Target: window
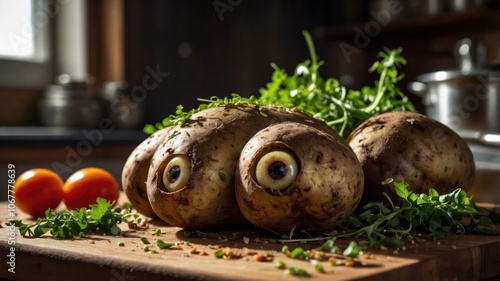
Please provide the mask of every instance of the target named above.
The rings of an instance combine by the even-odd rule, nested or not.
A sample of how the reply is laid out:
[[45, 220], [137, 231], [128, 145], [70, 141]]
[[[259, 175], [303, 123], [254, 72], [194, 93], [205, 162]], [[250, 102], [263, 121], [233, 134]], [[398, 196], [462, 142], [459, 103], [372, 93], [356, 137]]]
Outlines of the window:
[[33, 0], [0, 0], [0, 87], [5, 88], [42, 88], [46, 85], [52, 82], [52, 69], [50, 61], [49, 44], [49, 34], [51, 19], [54, 15], [56, 8], [53, 4], [58, 2], [52, 2], [48, 0], [41, 1]]

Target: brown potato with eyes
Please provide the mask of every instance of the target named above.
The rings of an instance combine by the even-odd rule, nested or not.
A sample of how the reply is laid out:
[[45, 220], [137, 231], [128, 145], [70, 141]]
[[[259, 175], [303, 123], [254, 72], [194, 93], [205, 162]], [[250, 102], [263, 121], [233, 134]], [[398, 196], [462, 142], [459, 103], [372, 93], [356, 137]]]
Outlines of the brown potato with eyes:
[[148, 198], [155, 213], [163, 220], [172, 225], [189, 229], [208, 228], [233, 223], [246, 222], [239, 209], [234, 196], [234, 179], [238, 160], [241, 150], [246, 143], [255, 133], [271, 124], [292, 120], [320, 128], [331, 134], [333, 138], [341, 139], [334, 131], [323, 122], [297, 111], [291, 111], [273, 107], [262, 107], [250, 105], [233, 105], [206, 109], [193, 115], [189, 120], [182, 125], [174, 127], [171, 133], [158, 148], [153, 157], [149, 171], [147, 183]]
[[381, 193], [386, 192], [393, 202], [402, 202], [391, 185], [382, 185], [381, 182], [388, 178], [392, 178], [397, 182], [408, 182], [410, 190], [416, 193], [428, 193], [429, 188], [434, 188], [441, 194], [448, 193], [459, 187], [467, 192], [471, 188], [475, 174], [475, 166], [472, 153], [465, 141], [451, 129], [443, 124], [424, 115], [410, 112], [392, 112], [375, 116], [368, 119], [352, 132], [348, 139], [349, 144], [359, 159], [365, 174], [365, 189], [362, 202], [383, 201], [387, 200]]
[[147, 194], [146, 183], [150, 165], [154, 152], [167, 136], [172, 127], [168, 127], [156, 132], [143, 141], [132, 151], [127, 160], [122, 171], [122, 184], [125, 194], [132, 205], [137, 212], [147, 217], [156, 218], [157, 216], [151, 206]]
[[272, 125], [260, 131], [246, 144], [241, 153], [238, 165], [236, 181], [236, 198], [241, 211], [250, 222], [259, 227], [279, 233], [288, 233], [293, 230], [324, 231], [330, 230], [343, 221], [355, 210], [362, 196], [364, 178], [362, 169], [355, 155], [350, 149], [345, 141], [334, 138], [324, 132], [300, 123], [285, 122]]

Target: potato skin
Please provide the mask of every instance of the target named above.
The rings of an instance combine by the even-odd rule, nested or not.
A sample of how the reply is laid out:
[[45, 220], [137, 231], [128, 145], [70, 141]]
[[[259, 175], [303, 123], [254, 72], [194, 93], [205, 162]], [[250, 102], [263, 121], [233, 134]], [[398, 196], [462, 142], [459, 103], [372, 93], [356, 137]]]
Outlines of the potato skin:
[[145, 216], [153, 218], [157, 218], [157, 216], [153, 209], [152, 209], [148, 198], [146, 184], [150, 163], [154, 153], [159, 146], [167, 136], [171, 129], [171, 127], [167, 127], [154, 133], [139, 144], [132, 152], [127, 159], [122, 172], [122, 185], [125, 193], [128, 199], [136, 211]]
[[356, 154], [363, 168], [365, 176], [365, 188], [362, 203], [374, 201], [386, 201], [381, 192], [386, 192], [394, 203], [403, 201], [396, 194], [392, 185], [382, 185], [381, 182], [387, 178], [392, 178], [396, 181], [408, 183], [412, 192], [419, 193], [428, 193], [429, 188], [434, 188], [441, 194], [448, 193], [459, 187], [467, 192], [471, 188], [475, 174], [475, 167], [473, 155], [465, 141], [451, 129], [443, 124], [424, 115], [411, 112], [393, 112], [381, 114], [368, 119], [352, 132], [348, 139], [348, 143]]
[[[172, 133], [156, 151], [150, 166], [147, 183], [148, 198], [153, 209], [160, 218], [170, 224], [188, 229], [197, 229], [214, 227], [226, 224], [246, 222], [239, 209], [234, 196], [234, 180], [237, 162], [242, 148], [255, 133], [271, 124], [291, 120], [308, 124], [324, 129], [340, 140], [338, 135], [323, 122], [297, 111], [288, 111], [272, 107], [262, 107], [250, 105], [212, 107], [195, 114], [184, 124], [173, 129]], [[190, 179], [185, 187], [175, 192], [167, 192], [164, 187], [162, 176], [167, 163], [176, 155], [187, 155], [191, 160], [192, 166]]]
[[[363, 171], [355, 155], [350, 149], [345, 141], [336, 139], [321, 131], [303, 124], [287, 122], [272, 125], [258, 132], [244, 147], [241, 154], [238, 166], [235, 189], [237, 202], [243, 214], [250, 222], [259, 227], [279, 233], [288, 233], [293, 230], [305, 229], [309, 231], [323, 231], [330, 230], [345, 219], [355, 210], [362, 196], [364, 179]], [[295, 154], [300, 166], [297, 177], [290, 186], [279, 194], [269, 192], [258, 183], [255, 173], [257, 163], [262, 156], [269, 152], [277, 149], [281, 150], [285, 149]]]

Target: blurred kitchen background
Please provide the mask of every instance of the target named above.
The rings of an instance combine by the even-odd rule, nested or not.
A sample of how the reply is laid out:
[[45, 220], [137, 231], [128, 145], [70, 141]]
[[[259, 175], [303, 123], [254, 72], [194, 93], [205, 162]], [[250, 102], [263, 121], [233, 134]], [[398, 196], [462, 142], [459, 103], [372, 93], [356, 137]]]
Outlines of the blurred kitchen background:
[[[109, 169], [119, 180], [124, 162], [134, 147], [147, 137], [142, 131], [144, 124], [157, 122], [175, 111], [176, 106], [182, 104], [187, 110], [198, 105], [197, 98], [221, 97], [236, 93], [244, 96], [255, 95], [271, 78], [273, 62], [291, 73], [297, 64], [310, 57], [301, 30], [309, 30], [313, 36], [318, 54], [325, 64], [321, 69], [322, 77], [336, 77], [345, 87], [358, 89], [364, 85], [372, 85], [377, 77], [367, 71], [382, 49], [402, 47], [408, 63], [402, 70], [406, 76], [399, 86], [406, 92], [419, 111], [450, 125], [467, 138], [475, 154], [478, 170], [476, 196], [484, 201], [500, 203], [500, 117], [498, 111], [500, 104], [500, 66], [500, 0], [344, 0], [340, 1], [302, 0], [251, 1], [247, 0], [104, 0], [0, 0], [0, 158], [4, 171], [9, 163], [15, 164], [18, 175], [29, 168], [45, 167], [57, 170], [64, 179], [77, 169], [88, 166], [97, 166]], [[459, 113], [452, 111], [458, 106], [462, 111], [459, 123], [454, 118]]]

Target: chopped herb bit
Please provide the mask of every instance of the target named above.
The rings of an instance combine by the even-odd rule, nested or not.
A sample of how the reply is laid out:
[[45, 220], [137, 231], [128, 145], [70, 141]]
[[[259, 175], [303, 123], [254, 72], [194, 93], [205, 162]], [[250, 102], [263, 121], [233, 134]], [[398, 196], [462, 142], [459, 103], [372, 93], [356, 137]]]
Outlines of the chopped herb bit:
[[305, 269], [299, 268], [294, 266], [287, 268], [287, 272], [291, 275], [296, 276], [307, 276], [309, 275]]
[[357, 242], [353, 241], [351, 241], [346, 249], [344, 250], [343, 255], [347, 257], [354, 258], [358, 257], [361, 251], [361, 247], [360, 246]]
[[219, 175], [219, 179], [223, 182], [224, 182], [226, 178], [226, 174], [223, 172], [221, 171], [217, 174]]
[[153, 233], [157, 236], [161, 235], [161, 229], [156, 229], [155, 233]]
[[304, 257], [305, 252], [303, 248], [298, 247], [296, 248], [290, 253], [290, 257], [293, 258], [298, 259]]
[[146, 237], [142, 237], [140, 238], [143, 244], [151, 244], [147, 238]]
[[286, 265], [283, 261], [279, 260], [281, 261], [277, 261], [274, 265], [274, 268], [277, 269], [286, 269]]
[[334, 253], [340, 253], [340, 248], [334, 244], [336, 239], [335, 237], [324, 242], [325, 243], [321, 246], [316, 248], [315, 250], [320, 251]]
[[167, 243], [161, 240], [157, 240], [157, 245], [159, 249], [170, 249], [176, 244], [172, 243]]
[[117, 242], [117, 244], [118, 246], [123, 247], [125, 245], [124, 242]]
[[217, 250], [214, 254], [216, 258], [220, 259], [224, 257], [225, 254], [223, 250]]
[[321, 272], [321, 273], [325, 272], [323, 265], [319, 264], [315, 264], [314, 268], [317, 272]]
[[288, 251], [289, 253], [289, 247], [286, 245], [285, 244], [282, 248], [281, 252], [285, 254], [287, 254]]
[[186, 230], [184, 231], [183, 232], [183, 236], [186, 238], [192, 237], [192, 235], [195, 235], [200, 238], [204, 237], [207, 235], [203, 232], [198, 230], [194, 231], [194, 233], [191, 231]]

